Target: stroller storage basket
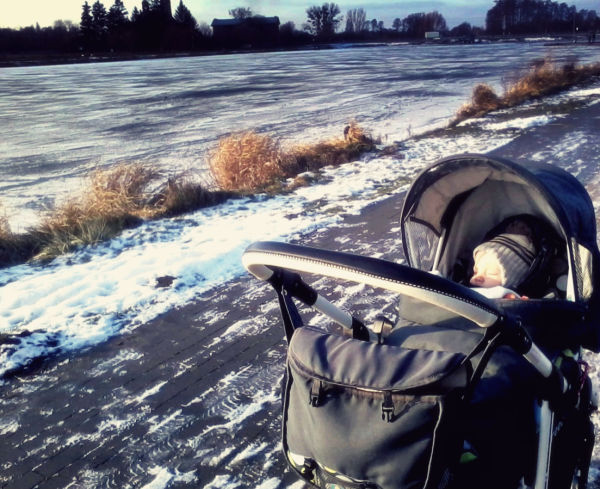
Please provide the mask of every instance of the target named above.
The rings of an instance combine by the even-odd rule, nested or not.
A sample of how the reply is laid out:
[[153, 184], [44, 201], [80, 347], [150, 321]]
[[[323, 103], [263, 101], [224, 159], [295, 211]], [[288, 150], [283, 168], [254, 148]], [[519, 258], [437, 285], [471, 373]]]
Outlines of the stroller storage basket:
[[458, 407], [470, 375], [470, 363], [463, 354], [409, 349], [366, 342], [326, 333], [312, 327], [302, 327], [295, 331], [289, 346], [288, 359], [288, 375], [284, 408], [283, 442], [288, 462], [306, 480], [319, 487], [371, 488], [392, 489], [445, 487], [449, 480], [450, 468], [459, 459], [462, 442], [457, 421]]

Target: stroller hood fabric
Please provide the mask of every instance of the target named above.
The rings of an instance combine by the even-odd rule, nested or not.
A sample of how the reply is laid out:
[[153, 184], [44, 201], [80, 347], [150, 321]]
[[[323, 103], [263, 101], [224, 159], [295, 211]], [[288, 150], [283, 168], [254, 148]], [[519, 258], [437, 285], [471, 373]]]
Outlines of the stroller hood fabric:
[[584, 305], [588, 311], [586, 317], [588, 321], [584, 346], [595, 351], [600, 349], [599, 319], [600, 287], [599, 281], [600, 255], [597, 244], [596, 221], [593, 204], [587, 191], [577, 179], [563, 169], [539, 162], [529, 162], [526, 166], [501, 158], [475, 154], [465, 154], [442, 159], [424, 170], [413, 183], [406, 196], [401, 218], [404, 252], [409, 265], [427, 271], [434, 271], [450, 277], [453, 265], [465, 250], [473, 250], [482, 240], [486, 232], [510, 216], [525, 214], [534, 216], [549, 224], [565, 245], [568, 264], [566, 300]]

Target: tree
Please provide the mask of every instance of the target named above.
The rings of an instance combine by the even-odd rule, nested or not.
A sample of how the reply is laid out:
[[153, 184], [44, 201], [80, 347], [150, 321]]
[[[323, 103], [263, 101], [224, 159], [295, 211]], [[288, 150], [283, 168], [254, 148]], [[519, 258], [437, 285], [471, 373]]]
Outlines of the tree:
[[131, 14], [131, 22], [134, 23], [138, 21], [140, 17], [141, 14], [139, 10], [135, 5], [134, 7]]
[[398, 32], [400, 31], [402, 26], [402, 22], [401, 19], [397, 18], [395, 18], [393, 22], [392, 27], [396, 32]]
[[426, 31], [435, 31], [440, 32], [447, 31], [447, 24], [445, 19], [438, 11], [433, 11], [425, 15], [425, 27]]
[[212, 28], [205, 22], [201, 22], [198, 26], [198, 30], [202, 36], [206, 37], [208, 38], [212, 36]]
[[242, 7], [239, 7], [229, 10], [229, 15], [234, 18], [237, 19], [243, 19], [250, 18], [254, 15], [253, 14], [250, 8]]
[[340, 10], [338, 5], [333, 3], [324, 3], [321, 7], [317, 6], [309, 7], [306, 12], [307, 14], [308, 20], [304, 27], [307, 31], [318, 38], [325, 39], [332, 37], [342, 20], [340, 16]]
[[106, 16], [106, 20], [108, 35], [108, 47], [112, 50], [120, 50], [127, 41], [127, 27], [129, 23], [127, 10], [122, 1], [123, 0], [114, 0], [114, 4], [110, 8]]
[[473, 35], [473, 29], [470, 23], [464, 22], [457, 26], [456, 26], [450, 30], [450, 35], [454, 37], [467, 38], [471, 38]]
[[409, 37], [416, 38], [423, 38], [426, 32], [434, 31], [441, 32], [447, 30], [447, 25], [443, 16], [436, 11], [428, 13], [419, 13], [411, 14], [402, 20], [402, 29]]
[[120, 29], [127, 24], [128, 20], [128, 13], [126, 8], [121, 0], [115, 0], [113, 5], [110, 8], [107, 15], [107, 25], [109, 32], [114, 31]]
[[577, 11], [576, 7], [570, 6], [563, 2], [559, 3], [549, 0], [495, 0], [495, 4], [486, 14], [486, 28], [489, 34], [541, 34], [551, 32], [567, 32], [572, 33], [574, 29], [578, 28], [583, 31], [592, 31], [597, 28], [597, 15], [595, 11], [583, 10]]
[[366, 12], [361, 7], [356, 9], [352, 9], [347, 12], [346, 19], [346, 24], [345, 33], [358, 33], [366, 31], [368, 28], [368, 23], [366, 19]]
[[82, 12], [81, 16], [80, 29], [83, 45], [85, 49], [89, 49], [92, 47], [94, 36], [93, 21], [91, 13], [91, 8], [86, 0], [82, 7]]
[[103, 48], [106, 39], [107, 29], [107, 14], [106, 10], [104, 6], [100, 1], [101, 0], [96, 0], [92, 7], [92, 28], [94, 37], [94, 41], [97, 48]]
[[174, 19], [177, 23], [189, 29], [194, 30], [198, 30], [198, 24], [196, 20], [193, 16], [188, 8], [184, 5], [182, 0], [180, 2], [175, 12]]

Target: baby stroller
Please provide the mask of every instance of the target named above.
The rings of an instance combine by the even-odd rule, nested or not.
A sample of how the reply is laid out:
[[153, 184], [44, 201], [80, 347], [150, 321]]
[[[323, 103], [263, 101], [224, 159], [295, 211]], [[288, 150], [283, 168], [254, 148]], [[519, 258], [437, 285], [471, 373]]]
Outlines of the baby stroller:
[[[590, 417], [597, 405], [581, 349], [599, 351], [600, 264], [594, 209], [585, 188], [572, 176], [559, 168], [537, 163], [524, 167], [508, 160], [482, 155], [460, 155], [441, 160], [421, 172], [407, 193], [401, 216], [402, 237], [407, 266], [379, 259], [276, 242], [254, 242], [244, 253], [243, 264], [254, 276], [271, 284], [276, 290], [288, 342], [287, 377], [283, 403], [283, 450], [289, 465], [305, 481], [320, 488], [373, 489], [453, 488], [458, 489], [586, 488], [595, 432]], [[472, 251], [488, 232], [516, 214], [530, 217], [535, 224], [539, 250], [521, 290], [528, 300], [490, 299], [466, 286]], [[329, 302], [303, 281], [298, 272], [331, 277], [398, 293], [398, 321], [380, 317], [370, 326]], [[315, 309], [342, 326], [341, 333], [304, 325], [294, 300]]]

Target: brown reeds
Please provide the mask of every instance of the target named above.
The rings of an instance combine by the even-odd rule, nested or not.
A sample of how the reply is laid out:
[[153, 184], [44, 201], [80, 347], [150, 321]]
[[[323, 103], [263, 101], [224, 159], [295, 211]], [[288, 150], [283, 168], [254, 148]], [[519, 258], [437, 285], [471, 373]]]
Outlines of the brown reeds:
[[289, 160], [293, 166], [292, 173], [296, 174], [306, 171], [315, 171], [325, 166], [342, 164], [354, 160], [362, 154], [375, 149], [376, 141], [353, 120], [344, 130], [344, 136], [315, 144], [308, 144], [298, 145], [291, 148]]
[[314, 171], [329, 165], [337, 165], [351, 161], [365, 152], [375, 149], [375, 140], [354, 121], [344, 129], [344, 136], [315, 144], [296, 145], [286, 150], [279, 141], [266, 135], [258, 134], [252, 131], [231, 135], [221, 140], [209, 160], [209, 167], [215, 181], [223, 190], [247, 193], [261, 191], [271, 187], [280, 181], [306, 171]]
[[155, 212], [154, 217], [162, 217], [179, 215], [185, 213], [224, 202], [228, 198], [234, 195], [230, 192], [215, 190], [209, 190], [189, 176], [181, 175], [174, 178], [169, 178], [164, 186], [156, 195], [152, 202]]
[[[70, 198], [43, 213], [40, 223], [23, 234], [15, 235], [10, 230], [8, 220], [0, 208], [0, 266], [35, 259], [50, 259], [79, 246], [98, 243], [114, 237], [124, 229], [133, 227], [146, 220], [176, 215], [219, 203], [235, 195], [250, 194], [274, 188], [283, 189], [282, 180], [309, 170], [317, 170], [327, 165], [337, 165], [357, 158], [361, 153], [374, 149], [375, 143], [371, 136], [352, 121], [345, 129], [343, 137], [311, 145], [298, 145], [286, 151], [277, 139], [251, 131], [232, 135], [221, 140], [209, 157], [209, 168], [218, 189], [208, 188], [188, 173], [171, 177], [161, 183], [162, 175], [156, 169], [140, 164], [121, 164], [94, 172], [79, 196]], [[312, 178], [298, 179], [295, 185], [309, 184]]]
[[124, 229], [136, 226], [144, 220], [176, 215], [223, 201], [228, 196], [223, 192], [211, 192], [189, 178], [177, 177], [168, 179], [166, 184], [159, 185], [160, 172], [140, 164], [121, 164], [104, 170], [100, 170], [93, 173], [86, 188], [79, 197], [69, 199], [46, 212], [42, 217], [39, 225], [29, 231], [28, 235], [35, 244], [30, 253], [37, 259], [52, 258], [79, 246], [98, 243], [116, 236]]
[[71, 198], [45, 213], [39, 225], [30, 232], [39, 244], [38, 258], [50, 258], [63, 253], [81, 245], [98, 243], [116, 235], [122, 230], [137, 224], [144, 218], [152, 215], [151, 210], [146, 204], [149, 198], [148, 186], [158, 177], [158, 173], [139, 164], [126, 165], [122, 164], [109, 169], [96, 171], [92, 175], [88, 186], [79, 198]]
[[217, 147], [209, 156], [209, 165], [210, 171], [215, 181], [220, 188], [226, 191], [251, 192], [264, 189], [285, 175], [285, 169], [288, 165], [287, 157], [282, 149], [279, 141], [267, 135], [262, 135], [252, 131], [248, 131], [231, 135], [220, 140]]
[[577, 65], [570, 63], [558, 66], [549, 58], [532, 62], [528, 70], [513, 81], [507, 82], [502, 96], [498, 96], [488, 84], [479, 84], [474, 87], [471, 101], [460, 108], [450, 125], [455, 125], [468, 118], [479, 117], [492, 111], [515, 106], [530, 100], [555, 93], [600, 75], [600, 63], [584, 65]]

